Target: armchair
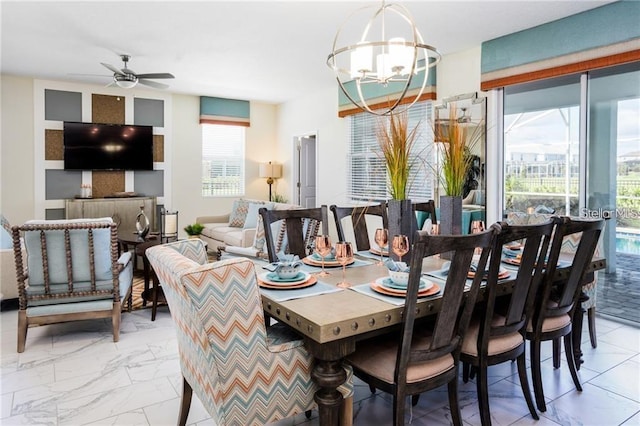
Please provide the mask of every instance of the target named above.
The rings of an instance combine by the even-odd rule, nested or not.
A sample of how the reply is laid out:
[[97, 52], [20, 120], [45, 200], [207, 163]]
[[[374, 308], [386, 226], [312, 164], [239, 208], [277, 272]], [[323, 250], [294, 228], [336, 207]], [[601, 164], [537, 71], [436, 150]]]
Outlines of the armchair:
[[[239, 258], [206, 264], [207, 258], [203, 242], [199, 240], [187, 240], [149, 248], [147, 256], [163, 287], [176, 328], [183, 379], [183, 392], [178, 424], [186, 424], [193, 392], [197, 395], [217, 425], [263, 425], [299, 413], [311, 410], [314, 406], [313, 396], [317, 388], [310, 377], [313, 359], [298, 336], [281, 323], [266, 327], [253, 261]], [[347, 370], [348, 379], [341, 391], [349, 404], [352, 400], [351, 370]]]
[[[125, 253], [118, 259], [117, 250], [117, 225], [109, 218], [43, 221], [29, 221], [21, 226], [13, 226], [12, 233], [18, 288], [19, 305], [18, 322], [18, 353], [24, 351], [29, 326], [98, 318], [112, 318], [114, 341], [118, 341], [121, 316], [121, 299], [128, 299], [131, 308], [131, 289], [133, 274], [133, 266], [130, 253]], [[26, 251], [26, 260], [21, 249], [21, 236], [23, 232]]]

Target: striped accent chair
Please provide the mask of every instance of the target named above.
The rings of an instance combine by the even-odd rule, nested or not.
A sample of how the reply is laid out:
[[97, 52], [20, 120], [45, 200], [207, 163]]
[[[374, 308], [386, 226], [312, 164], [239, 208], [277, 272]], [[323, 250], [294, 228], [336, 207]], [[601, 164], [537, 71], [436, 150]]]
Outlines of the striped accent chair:
[[[262, 425], [311, 410], [315, 407], [313, 396], [317, 389], [310, 376], [314, 360], [304, 346], [302, 340], [282, 323], [266, 327], [254, 263], [247, 259], [234, 259], [208, 263], [204, 243], [198, 239], [191, 239], [149, 248], [146, 254], [163, 287], [176, 328], [183, 381], [182, 400], [178, 424], [186, 425], [192, 393], [196, 394], [217, 425]], [[346, 384], [340, 389], [345, 399], [344, 408], [346, 423], [350, 422], [353, 387], [352, 372], [348, 368]]]

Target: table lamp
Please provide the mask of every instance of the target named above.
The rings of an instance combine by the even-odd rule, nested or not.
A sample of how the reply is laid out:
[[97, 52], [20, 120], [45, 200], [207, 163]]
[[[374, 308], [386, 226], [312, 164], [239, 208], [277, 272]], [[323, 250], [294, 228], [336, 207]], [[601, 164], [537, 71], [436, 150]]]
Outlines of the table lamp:
[[272, 184], [274, 183], [274, 179], [282, 178], [282, 165], [278, 164], [273, 164], [271, 161], [267, 163], [261, 163], [259, 170], [259, 176], [262, 178], [266, 178], [269, 186], [269, 201], [273, 200], [272, 199]]

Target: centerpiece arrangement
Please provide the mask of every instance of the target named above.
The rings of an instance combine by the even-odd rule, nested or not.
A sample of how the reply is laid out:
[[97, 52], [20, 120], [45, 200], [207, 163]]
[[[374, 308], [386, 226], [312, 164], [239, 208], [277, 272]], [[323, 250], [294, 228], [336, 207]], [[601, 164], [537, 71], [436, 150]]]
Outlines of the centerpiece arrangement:
[[481, 140], [484, 134], [484, 128], [483, 123], [476, 123], [472, 126], [459, 120], [457, 108], [453, 104], [449, 110], [449, 118], [437, 119], [434, 128], [434, 140], [438, 146], [439, 152], [439, 179], [445, 195], [440, 196], [440, 232], [445, 235], [461, 234], [462, 216], [462, 199], [468, 183], [470, 172], [474, 171], [474, 161], [477, 156], [472, 154], [473, 147]]
[[[410, 259], [410, 250], [416, 225], [411, 201], [408, 197], [413, 171], [421, 165], [419, 153], [414, 152], [414, 145], [417, 135], [418, 125], [410, 130], [408, 124], [409, 118], [406, 112], [393, 113], [388, 116], [388, 122], [381, 122], [376, 130], [378, 142], [381, 149], [381, 154], [385, 162], [388, 178], [389, 191], [391, 198], [388, 202], [388, 234], [390, 240], [396, 235], [409, 236], [409, 250], [404, 254]], [[399, 256], [390, 250], [390, 256]]]

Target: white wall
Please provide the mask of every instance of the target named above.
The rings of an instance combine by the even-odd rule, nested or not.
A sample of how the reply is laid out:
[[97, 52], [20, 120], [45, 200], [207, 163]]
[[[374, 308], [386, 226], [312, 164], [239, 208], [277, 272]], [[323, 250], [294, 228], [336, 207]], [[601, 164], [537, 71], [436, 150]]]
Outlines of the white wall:
[[479, 46], [474, 48], [456, 53], [444, 56], [441, 61], [437, 66], [437, 96], [438, 100], [458, 95], [480, 91], [481, 75], [481, 48]]
[[1, 106], [0, 175], [1, 180], [0, 195], [0, 212], [13, 224], [19, 224], [34, 217], [35, 204], [34, 197], [34, 109], [33, 79], [6, 75], [1, 75], [0, 79], [1, 91]]
[[[170, 203], [165, 203], [168, 209], [179, 211], [180, 228], [194, 222], [197, 216], [218, 215], [228, 214], [236, 197], [201, 197], [201, 128], [199, 122], [199, 96], [173, 95], [173, 140], [172, 163], [173, 167], [172, 180], [173, 196]], [[270, 104], [250, 102], [251, 126], [246, 129], [245, 198], [268, 199], [268, 186], [265, 180], [258, 177], [259, 162], [273, 160], [272, 154], [276, 149], [276, 106]]]
[[316, 157], [317, 171], [316, 181], [317, 187], [316, 205], [344, 204], [346, 202], [347, 154], [349, 132], [348, 119], [338, 117], [337, 103], [337, 86], [335, 90], [311, 92], [308, 96], [282, 104], [278, 108], [277, 157], [284, 165], [284, 178], [278, 181], [278, 192], [286, 195], [289, 201], [294, 202], [294, 189], [295, 180], [293, 176], [294, 137], [312, 133], [317, 134], [316, 147], [317, 153]]

